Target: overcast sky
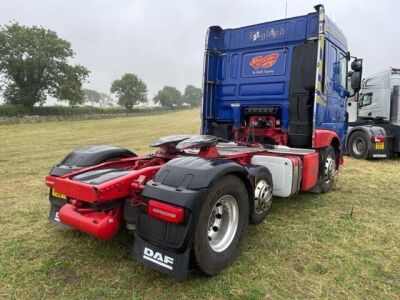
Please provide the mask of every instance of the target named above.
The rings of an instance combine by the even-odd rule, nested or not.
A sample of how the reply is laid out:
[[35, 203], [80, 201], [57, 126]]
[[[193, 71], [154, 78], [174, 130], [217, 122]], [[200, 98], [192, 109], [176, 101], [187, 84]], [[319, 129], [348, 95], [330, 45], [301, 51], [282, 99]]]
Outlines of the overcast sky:
[[[70, 41], [76, 54], [74, 61], [87, 67], [91, 72], [88, 83], [84, 86], [103, 92], [108, 92], [112, 81], [127, 72], [135, 73], [144, 80], [148, 87], [150, 99], [163, 85], [173, 85], [182, 91], [187, 84], [201, 85], [202, 65], [205, 34], [209, 25], [218, 25], [224, 28], [232, 28], [284, 18], [286, 1], [288, 17], [305, 14], [313, 11], [313, 6], [319, 1], [271, 0], [245, 0], [241, 1], [203, 0], [196, 1], [192, 0], [112, 0], [34, 0], [30, 1], [12, 0], [0, 0], [0, 23], [4, 24], [14, 20], [25, 25], [39, 25], [56, 31], [59, 36]], [[327, 13], [338, 25], [347, 37], [351, 54], [364, 58], [365, 75], [387, 69], [390, 65], [400, 66], [400, 0], [371, 0], [367, 1], [335, 0], [322, 1]]]

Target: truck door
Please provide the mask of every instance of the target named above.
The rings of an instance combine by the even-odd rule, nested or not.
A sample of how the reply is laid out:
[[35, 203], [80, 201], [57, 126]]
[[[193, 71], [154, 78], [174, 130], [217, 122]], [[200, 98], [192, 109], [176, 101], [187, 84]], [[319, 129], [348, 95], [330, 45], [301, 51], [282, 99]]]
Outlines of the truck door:
[[372, 111], [371, 107], [372, 105], [372, 101], [374, 93], [372, 92], [366, 91], [368, 92], [364, 92], [360, 95], [359, 106], [359, 117], [362, 117], [367, 118], [372, 116]]
[[338, 56], [336, 47], [327, 40], [326, 47], [326, 66], [325, 87], [327, 99], [327, 104], [325, 116], [325, 122], [324, 127], [332, 129], [336, 131], [337, 115], [338, 95], [336, 91], [336, 83], [338, 79], [338, 71], [337, 56]]
[[338, 52], [339, 66], [339, 72], [338, 79], [339, 83], [338, 92], [338, 104], [337, 109], [338, 131], [342, 131], [346, 129], [344, 125], [347, 121], [346, 106], [347, 99], [347, 95], [346, 91], [348, 90], [347, 85], [348, 83], [347, 78], [347, 74], [348, 58], [343, 52], [339, 50]]
[[365, 79], [363, 83], [362, 91], [362, 95], [360, 96], [359, 111], [359, 118], [381, 118], [389, 121], [390, 108], [389, 110], [390, 102], [390, 93], [389, 72], [385, 72], [370, 77]]
[[325, 122], [324, 127], [330, 129], [335, 130], [339, 136], [344, 136], [347, 126], [347, 115], [346, 111], [347, 91], [347, 64], [348, 60], [345, 54], [333, 44], [329, 41], [326, 42], [326, 50], [325, 85], [325, 91], [327, 99], [327, 104], [325, 116]]

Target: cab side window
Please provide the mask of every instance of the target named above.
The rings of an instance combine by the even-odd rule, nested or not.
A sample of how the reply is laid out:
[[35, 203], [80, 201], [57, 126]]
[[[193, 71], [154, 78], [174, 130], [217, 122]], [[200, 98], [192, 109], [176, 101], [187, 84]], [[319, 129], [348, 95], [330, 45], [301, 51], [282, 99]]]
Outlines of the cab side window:
[[329, 42], [326, 44], [325, 59], [325, 68], [324, 73], [325, 71], [324, 82], [324, 91], [327, 95], [331, 96], [335, 96], [336, 84], [338, 76], [337, 52], [336, 48], [331, 44]]
[[366, 106], [371, 105], [372, 101], [372, 96], [373, 94], [371, 93], [367, 93], [369, 94], [364, 94], [362, 97], [361, 101], [361, 105], [362, 107]]
[[341, 93], [343, 89], [347, 90], [348, 84], [347, 85], [348, 62], [348, 57], [339, 49], [334, 45], [328, 42], [328, 51], [325, 52], [325, 75], [324, 79], [325, 83], [325, 90], [326, 94], [330, 96], [337, 97]]
[[339, 64], [340, 62], [339, 78], [339, 82], [341, 87], [347, 89], [347, 57], [340, 53], [340, 59]]

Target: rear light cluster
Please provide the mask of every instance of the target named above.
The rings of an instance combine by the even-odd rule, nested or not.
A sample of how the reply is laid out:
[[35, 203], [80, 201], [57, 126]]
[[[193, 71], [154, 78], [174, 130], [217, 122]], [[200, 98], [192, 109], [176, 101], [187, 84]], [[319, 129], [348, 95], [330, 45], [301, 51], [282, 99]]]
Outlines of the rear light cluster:
[[184, 208], [168, 204], [154, 200], [149, 200], [148, 204], [148, 208], [147, 212], [149, 216], [168, 222], [173, 223], [181, 223], [184, 221], [185, 217], [185, 212]]
[[375, 136], [373, 137], [372, 138], [372, 142], [376, 142], [374, 143], [380, 142], [384, 142], [385, 140], [385, 136]]
[[54, 187], [55, 182], [54, 181], [53, 177], [49, 175], [47, 176], [46, 177], [45, 182], [47, 186], [51, 188]]

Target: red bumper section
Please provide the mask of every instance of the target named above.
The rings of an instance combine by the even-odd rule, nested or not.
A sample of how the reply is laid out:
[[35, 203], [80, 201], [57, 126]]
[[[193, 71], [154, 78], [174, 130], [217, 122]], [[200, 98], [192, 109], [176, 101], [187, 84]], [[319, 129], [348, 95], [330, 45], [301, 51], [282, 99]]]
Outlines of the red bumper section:
[[68, 203], [63, 205], [59, 212], [59, 218], [61, 222], [74, 228], [101, 239], [108, 239], [112, 237], [116, 234], [119, 229], [121, 221], [121, 210], [119, 207], [113, 210], [112, 212], [94, 211], [90, 209], [79, 209]]

